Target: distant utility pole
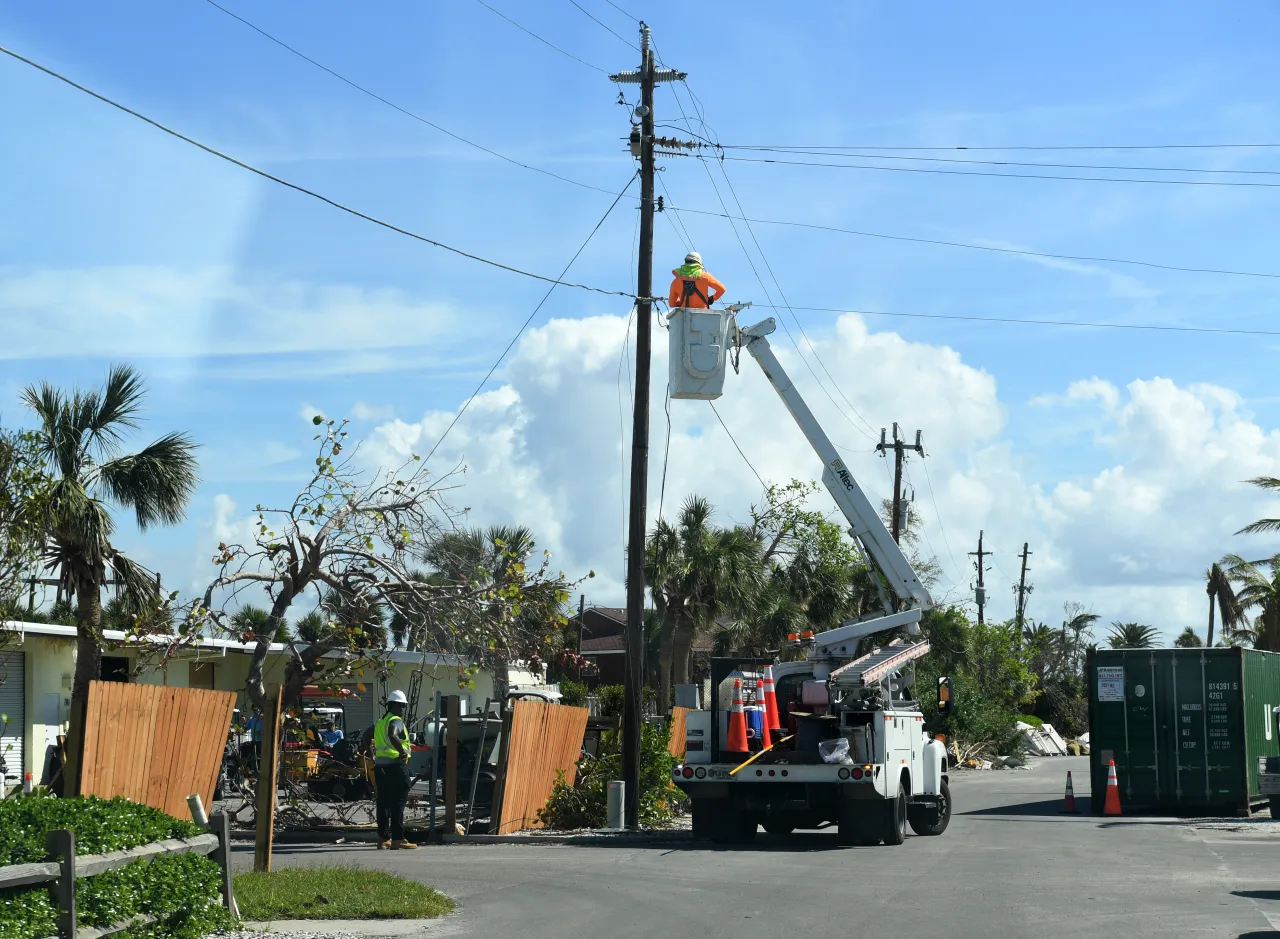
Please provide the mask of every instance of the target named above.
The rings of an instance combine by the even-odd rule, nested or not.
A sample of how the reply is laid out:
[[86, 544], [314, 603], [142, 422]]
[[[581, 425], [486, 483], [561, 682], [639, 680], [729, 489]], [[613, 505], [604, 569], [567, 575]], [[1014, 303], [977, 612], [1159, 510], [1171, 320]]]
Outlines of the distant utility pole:
[[882, 427], [880, 443], [874, 448], [883, 454], [892, 449], [895, 454], [893, 505], [891, 523], [891, 534], [895, 542], [899, 542], [902, 530], [905, 526], [905, 522], [902, 499], [902, 478], [905, 450], [913, 450], [923, 457], [924, 453], [921, 430], [916, 430], [916, 439], [914, 445], [908, 444], [901, 438], [898, 422], [892, 424], [892, 443], [886, 440], [886, 430]]
[[1025, 603], [1027, 593], [1033, 588], [1026, 587], [1027, 559], [1031, 553], [1028, 548], [1028, 543], [1025, 543], [1021, 555], [1021, 574], [1017, 592], [1016, 625], [1017, 634], [1020, 642], [1024, 623]]
[[631, 132], [632, 152], [639, 156], [641, 181], [639, 248], [636, 311], [637, 334], [626, 585], [626, 658], [623, 722], [623, 764], [625, 824], [631, 830], [639, 829], [639, 781], [643, 652], [644, 572], [649, 417], [654, 203], [654, 91], [656, 83], [683, 80], [687, 73], [655, 68], [650, 29], [643, 21], [640, 25], [641, 68], [608, 76], [613, 83], [641, 85], [641, 104], [634, 110], [641, 124]]
[[970, 556], [976, 555], [977, 581], [975, 596], [977, 607], [977, 618], [979, 626], [984, 624], [984, 613], [986, 596], [984, 582], [984, 570], [983, 557], [992, 555], [992, 552], [985, 552], [983, 548], [983, 538], [984, 532], [980, 530], [977, 552], [969, 552]]

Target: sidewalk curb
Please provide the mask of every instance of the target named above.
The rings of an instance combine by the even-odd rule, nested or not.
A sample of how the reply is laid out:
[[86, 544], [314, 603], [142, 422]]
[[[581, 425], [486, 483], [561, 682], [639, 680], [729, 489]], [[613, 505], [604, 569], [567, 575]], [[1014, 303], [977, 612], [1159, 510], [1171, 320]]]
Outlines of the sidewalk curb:
[[325, 919], [258, 921], [245, 921], [243, 925], [249, 929], [262, 931], [266, 933], [297, 933], [312, 934], [342, 933], [360, 936], [393, 937], [419, 935], [441, 927], [452, 914], [426, 919], [371, 919], [353, 920]]
[[[692, 841], [692, 831], [676, 829], [671, 831], [629, 832], [580, 832], [541, 835], [521, 834], [496, 835], [478, 834], [469, 837], [453, 834], [443, 836], [443, 840], [435, 843], [428, 842], [426, 832], [410, 830], [410, 834], [421, 839], [418, 843], [423, 847], [450, 845], [536, 845], [611, 846], [630, 845], [643, 846], [674, 843], [687, 843]], [[274, 840], [277, 845], [333, 845], [338, 846], [373, 845], [377, 839], [376, 832], [365, 829], [328, 829], [278, 832]], [[232, 834], [233, 843], [253, 844], [253, 833], [241, 832]]]

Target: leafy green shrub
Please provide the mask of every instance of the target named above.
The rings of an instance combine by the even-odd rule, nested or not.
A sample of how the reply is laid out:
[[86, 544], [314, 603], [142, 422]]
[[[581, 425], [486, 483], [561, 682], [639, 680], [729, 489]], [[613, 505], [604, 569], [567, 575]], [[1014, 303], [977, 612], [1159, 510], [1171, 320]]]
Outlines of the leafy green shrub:
[[[209, 857], [194, 855], [170, 855], [77, 881], [77, 920], [80, 927], [105, 927], [140, 913], [162, 916], [157, 923], [134, 927], [119, 934], [126, 939], [196, 939], [231, 922], [220, 898], [221, 870]], [[0, 801], [0, 866], [45, 860], [45, 837], [48, 831], [66, 828], [76, 833], [76, 855], [98, 854], [141, 846], [164, 839], [192, 837], [202, 831], [192, 823], [174, 818], [155, 809], [120, 798], [105, 800], [97, 798], [59, 799], [42, 795]], [[0, 890], [0, 939], [41, 939], [56, 933], [56, 909], [49, 884]]]
[[[621, 733], [607, 733], [602, 736], [599, 757], [583, 759], [579, 764], [574, 785], [569, 786], [561, 773], [548, 803], [538, 814], [539, 821], [548, 828], [561, 829], [601, 828], [607, 823], [607, 794], [609, 781], [622, 778]], [[672, 804], [680, 795], [671, 782], [671, 772], [677, 760], [668, 753], [669, 728], [644, 723], [641, 732], [639, 820], [643, 826], [656, 827], [669, 823], [674, 814]]]
[[1044, 722], [1042, 719], [1034, 715], [1027, 715], [1018, 715], [1017, 720], [1033, 727], [1041, 726]]
[[602, 685], [595, 690], [600, 703], [601, 717], [620, 717], [623, 713], [625, 697], [625, 689], [623, 685]]
[[585, 707], [587, 702], [588, 689], [585, 683], [566, 679], [559, 682], [559, 689], [562, 696], [561, 703], [568, 706]]

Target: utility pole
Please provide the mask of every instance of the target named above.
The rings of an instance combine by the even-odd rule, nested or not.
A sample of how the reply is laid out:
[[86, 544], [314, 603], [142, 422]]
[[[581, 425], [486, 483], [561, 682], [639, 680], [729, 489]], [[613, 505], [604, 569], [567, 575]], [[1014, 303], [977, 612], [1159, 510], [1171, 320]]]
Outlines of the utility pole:
[[626, 584], [626, 665], [624, 681], [623, 742], [624, 815], [627, 829], [639, 829], [639, 783], [643, 649], [644, 579], [643, 568], [647, 519], [647, 468], [648, 464], [654, 201], [654, 88], [658, 82], [683, 80], [685, 73], [655, 67], [650, 28], [640, 23], [640, 69], [608, 76], [613, 83], [641, 85], [641, 103], [635, 110], [641, 125], [631, 133], [633, 154], [638, 143], [641, 183], [639, 247], [636, 300], [636, 357]]
[[1028, 557], [1031, 553], [1028, 548], [1028, 543], [1024, 543], [1024, 547], [1021, 556], [1021, 572], [1018, 593], [1016, 615], [1016, 629], [1019, 643], [1020, 643], [1023, 629], [1026, 595], [1030, 589], [1026, 585], [1027, 561]]
[[993, 553], [983, 551], [983, 538], [984, 532], [980, 530], [977, 552], [969, 552], [970, 556], [976, 555], [977, 559], [976, 565], [977, 569], [977, 587], [975, 593], [977, 608], [977, 621], [980, 626], [984, 624], [985, 595], [983, 558]]
[[892, 449], [895, 454], [893, 505], [891, 523], [891, 534], [895, 542], [899, 542], [904, 524], [902, 501], [902, 476], [905, 450], [913, 450], [923, 457], [924, 453], [921, 430], [916, 430], [916, 439], [914, 445], [908, 444], [900, 435], [898, 422], [894, 422], [892, 426], [893, 442], [889, 443], [886, 438], [886, 430], [882, 427], [880, 443], [874, 448], [883, 454]]

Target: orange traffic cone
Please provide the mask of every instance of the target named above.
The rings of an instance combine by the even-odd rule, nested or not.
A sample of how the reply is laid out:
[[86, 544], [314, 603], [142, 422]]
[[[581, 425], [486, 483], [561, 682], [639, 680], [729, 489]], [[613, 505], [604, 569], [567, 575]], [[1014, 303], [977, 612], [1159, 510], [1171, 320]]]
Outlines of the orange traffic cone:
[[776, 690], [771, 666], [766, 666], [764, 670], [764, 691], [765, 723], [766, 730], [765, 735], [766, 740], [771, 742], [771, 731], [781, 727], [779, 714], [776, 699]]
[[1114, 760], [1110, 760], [1104, 809], [1104, 815], [1113, 816], [1121, 815], [1121, 809], [1117, 775]]
[[1062, 809], [1062, 814], [1080, 814], [1076, 806], [1071, 772], [1068, 770], [1064, 800], [1064, 805]]
[[724, 750], [728, 753], [748, 753], [748, 745], [745, 715], [743, 710], [742, 687], [741, 679], [735, 679], [734, 692], [729, 720], [728, 737]]

